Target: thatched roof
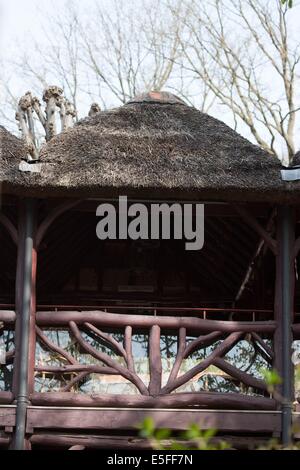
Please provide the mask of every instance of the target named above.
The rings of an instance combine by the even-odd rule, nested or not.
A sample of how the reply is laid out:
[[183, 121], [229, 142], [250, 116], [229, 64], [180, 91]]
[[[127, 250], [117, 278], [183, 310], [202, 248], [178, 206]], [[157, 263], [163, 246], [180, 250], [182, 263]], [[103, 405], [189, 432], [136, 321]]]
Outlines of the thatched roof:
[[106, 111], [101, 111], [81, 121], [72, 128], [56, 136], [41, 149], [40, 157], [42, 164], [41, 173], [21, 173], [18, 168], [22, 156], [27, 157], [21, 141], [0, 127], [0, 176], [5, 191], [10, 192], [52, 196], [62, 195], [79, 196], [104, 196], [122, 194], [152, 197], [203, 198], [209, 200], [233, 200], [280, 201], [290, 198], [295, 199], [300, 187], [300, 182], [286, 183], [281, 180], [279, 161], [245, 139], [220, 121], [189, 106], [176, 97], [165, 93], [153, 93], [138, 97], [121, 107]]
[[298, 166], [300, 165], [300, 151], [297, 151], [295, 154], [293, 161], [293, 165]]
[[4, 182], [12, 182], [15, 180], [17, 184], [19, 177], [18, 179], [17, 169], [21, 159], [26, 157], [26, 149], [24, 144], [22, 140], [17, 138], [8, 131], [2, 126], [0, 124], [0, 184]]

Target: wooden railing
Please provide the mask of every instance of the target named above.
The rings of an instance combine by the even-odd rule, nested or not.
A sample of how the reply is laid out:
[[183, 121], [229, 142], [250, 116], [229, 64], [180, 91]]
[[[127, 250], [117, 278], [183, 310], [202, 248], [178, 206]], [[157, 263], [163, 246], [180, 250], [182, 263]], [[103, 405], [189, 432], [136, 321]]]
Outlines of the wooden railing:
[[[272, 338], [277, 324], [273, 321], [242, 322], [211, 320], [193, 317], [157, 315], [157, 308], [154, 315], [140, 315], [116, 313], [109, 313], [105, 311], [38, 311], [37, 316], [37, 326], [36, 331], [38, 339], [47, 348], [58, 354], [64, 361], [63, 365], [56, 366], [36, 365], [35, 369], [36, 373], [68, 374], [73, 378], [60, 390], [53, 393], [34, 393], [31, 398], [34, 404], [71, 404], [111, 406], [189, 406], [246, 409], [244, 408], [274, 409], [276, 404], [268, 395], [264, 381], [244, 371], [240, 370], [224, 358], [246, 335], [268, 363], [272, 366], [273, 352], [262, 337]], [[232, 393], [204, 392], [172, 393], [212, 366], [215, 366], [237, 383], [250, 387], [260, 396]], [[96, 394], [88, 395], [70, 393], [75, 384], [85, 379], [89, 374], [117, 375], [133, 384], [138, 391], [138, 395], [102, 395]], [[149, 383], [145, 383], [135, 369], [135, 363], [132, 351], [132, 339], [134, 331], [142, 331], [147, 333], [149, 357]], [[89, 364], [83, 364], [68, 352], [52, 342], [45, 335], [43, 330], [55, 327], [69, 331], [70, 335], [84, 354], [88, 354], [94, 360]], [[162, 383], [161, 335], [169, 333], [177, 336], [177, 350], [173, 365], [165, 384]], [[187, 371], [179, 374], [183, 361], [194, 353], [212, 347], [211, 352]], [[95, 341], [106, 346], [118, 356], [111, 356], [95, 346]], [[112, 336], [111, 331], [118, 331], [123, 341], [118, 341]], [[93, 346], [84, 335], [92, 335], [94, 340]], [[121, 356], [123, 363], [115, 359]]]
[[[47, 374], [54, 377], [64, 377], [64, 386], [55, 391], [39, 392], [32, 390], [31, 397], [32, 404], [41, 405], [153, 407], [194, 407], [242, 409], [260, 409], [271, 410], [276, 408], [276, 402], [269, 395], [264, 381], [245, 370], [241, 370], [225, 358], [238, 343], [246, 338], [271, 368], [274, 361], [274, 352], [271, 344], [277, 325], [275, 321], [239, 321], [206, 319], [182, 315], [192, 309], [175, 309], [182, 316], [176, 315], [168, 308], [152, 308], [152, 315], [140, 315], [124, 313], [113, 313], [106, 311], [113, 309], [121, 311], [126, 308], [105, 306], [105, 310], [45, 310], [36, 312], [36, 342], [60, 359], [58, 364], [41, 363], [36, 359], [34, 375]], [[222, 371], [235, 383], [251, 390], [251, 394], [213, 392], [209, 391], [179, 392], [181, 388], [213, 366]], [[87, 393], [74, 393], [74, 388], [92, 374], [103, 376], [117, 376], [132, 384], [138, 390], [136, 395]], [[133, 337], [137, 332], [143, 332], [148, 339], [149, 382], [136, 371], [135, 360], [132, 349]], [[162, 366], [161, 336], [168, 334], [177, 336], [177, 346], [173, 364], [166, 379]], [[92, 361], [83, 363], [78, 356], [50, 339], [46, 332], [50, 329], [67, 331], [77, 349]], [[0, 323], [13, 330], [15, 321], [15, 312], [11, 310], [0, 310]], [[181, 371], [183, 362], [193, 354], [204, 350], [209, 349], [208, 354], [204, 355], [188, 370]], [[13, 399], [12, 391], [0, 392], [0, 403], [11, 403]], [[292, 327], [296, 338], [300, 336], [300, 325], [296, 324]], [[7, 360], [12, 362], [14, 354], [13, 350], [7, 352]], [[225, 311], [222, 309], [194, 309], [195, 313], [211, 310]], [[120, 340], [113, 336], [114, 331], [118, 332]], [[93, 343], [87, 340], [88, 335], [93, 337]], [[101, 350], [101, 345], [105, 345], [106, 351]], [[142, 307], [130, 307], [140, 311]], [[148, 313], [151, 307], [144, 307]], [[172, 316], [165, 314], [171, 312]]]

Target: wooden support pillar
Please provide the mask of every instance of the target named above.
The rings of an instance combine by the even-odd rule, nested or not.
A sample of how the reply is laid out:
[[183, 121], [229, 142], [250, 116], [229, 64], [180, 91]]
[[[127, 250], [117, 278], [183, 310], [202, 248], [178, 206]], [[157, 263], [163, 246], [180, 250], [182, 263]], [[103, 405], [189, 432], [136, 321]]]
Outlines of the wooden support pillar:
[[16, 419], [16, 429], [13, 441], [13, 448], [17, 450], [28, 448], [25, 439], [26, 414], [27, 406], [29, 402], [29, 396], [33, 391], [35, 344], [35, 298], [36, 276], [36, 245], [35, 241], [36, 231], [36, 201], [29, 199], [20, 202], [18, 250], [16, 281], [16, 311], [17, 315], [16, 328], [16, 353], [14, 373], [13, 388], [17, 406]]
[[277, 371], [282, 379], [282, 385], [279, 392], [282, 396], [281, 404], [278, 404], [282, 412], [282, 441], [284, 445], [289, 444], [291, 439], [292, 399], [293, 376], [292, 371], [291, 355], [292, 333], [291, 328], [294, 310], [294, 290], [295, 276], [294, 259], [295, 231], [294, 217], [293, 210], [287, 206], [279, 206], [277, 214], [277, 243], [276, 266], [275, 298], [274, 303], [274, 315], [277, 325], [274, 337], [274, 350], [275, 354], [274, 367]]
[[24, 205], [21, 201], [18, 208], [18, 228], [17, 251], [16, 277], [15, 286], [15, 309], [16, 313], [15, 330], [15, 351], [13, 373], [12, 390], [15, 397], [17, 396], [18, 390], [18, 383], [19, 373], [18, 373], [20, 362], [20, 337], [21, 333], [20, 331], [21, 325], [20, 325], [22, 305], [22, 293], [24, 261], [25, 232], [25, 214]]
[[36, 340], [36, 284], [37, 262], [36, 230], [37, 229], [36, 222], [36, 211], [34, 214], [33, 240], [32, 251], [31, 281], [31, 294], [30, 313], [29, 336], [28, 366], [28, 392], [30, 396], [34, 391], [34, 378], [35, 362]]

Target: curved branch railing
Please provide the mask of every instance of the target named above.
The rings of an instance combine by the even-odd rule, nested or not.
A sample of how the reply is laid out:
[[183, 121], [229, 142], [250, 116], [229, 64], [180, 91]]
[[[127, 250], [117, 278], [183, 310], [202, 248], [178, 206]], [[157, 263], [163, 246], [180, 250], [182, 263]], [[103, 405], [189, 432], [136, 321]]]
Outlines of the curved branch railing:
[[92, 356], [105, 364], [109, 367], [114, 369], [122, 376], [131, 382], [137, 387], [141, 394], [145, 395], [149, 394], [147, 388], [138, 376], [119, 364], [113, 359], [105, 353], [99, 351], [92, 346], [81, 337], [80, 331], [75, 322], [71, 321], [69, 324], [70, 329], [72, 333], [80, 345], [86, 352]]
[[[37, 322], [41, 326], [67, 329], [82, 351], [97, 360], [97, 364], [81, 364], [69, 353], [50, 341], [38, 326], [37, 333], [39, 338], [46, 346], [60, 355], [69, 364], [56, 366], [42, 365], [38, 364], [35, 368], [36, 373], [70, 374], [71, 380], [59, 390], [62, 393], [71, 391], [75, 385], [83, 382], [91, 373], [107, 375], [118, 375], [135, 386], [141, 395], [156, 398], [167, 396], [190, 381], [211, 366], [215, 366], [226, 374], [235, 383], [240, 383], [259, 391], [263, 394], [267, 394], [267, 387], [263, 380], [259, 379], [229, 363], [224, 357], [245, 337], [250, 338], [255, 348], [260, 351], [271, 361], [274, 355], [272, 350], [258, 333], [271, 337], [277, 325], [274, 321], [256, 322], [241, 322], [206, 320], [196, 318], [118, 314], [97, 311], [89, 312], [57, 312], [37, 312]], [[148, 331], [149, 371], [149, 384], [144, 383], [135, 370], [134, 358], [132, 350], [133, 336], [133, 330], [138, 331]], [[178, 331], [177, 350], [174, 362], [165, 385], [162, 385], [162, 358], [160, 346], [162, 330]], [[180, 374], [183, 361], [196, 352], [211, 346], [216, 346], [209, 354], [190, 369]], [[124, 366], [113, 357], [95, 347], [83, 337], [81, 329], [100, 345], [105, 345], [111, 352], [124, 359]], [[112, 334], [103, 331], [100, 327], [110, 330], [116, 329], [123, 332], [123, 343], [115, 339]], [[194, 336], [193, 340], [187, 341], [188, 334]]]
[[[210, 406], [218, 407], [221, 402], [241, 409], [253, 402], [253, 408], [268, 409], [273, 407], [273, 401], [269, 397], [265, 382], [248, 372], [249, 368], [241, 370], [227, 356], [239, 341], [246, 339], [251, 342], [257, 354], [272, 366], [275, 354], [267, 339], [272, 339], [277, 326], [276, 321], [228, 321], [210, 320], [192, 317], [118, 314], [104, 312], [99, 311], [42, 311], [36, 313], [36, 327], [37, 341], [47, 350], [54, 353], [59, 360], [57, 364], [49, 363], [35, 363], [35, 375], [48, 374], [47, 377], [59, 377], [60, 387], [58, 391], [45, 393], [45, 399], [53, 404], [59, 393], [64, 401], [68, 401], [67, 395], [73, 404], [81, 401], [89, 406], [95, 399], [97, 403], [128, 403], [135, 404], [147, 403], [151, 406], [157, 405], [176, 406], [184, 402], [188, 406]], [[252, 396], [234, 393], [196, 392], [180, 392], [179, 388], [186, 385], [189, 381], [197, 379], [212, 365], [224, 373], [235, 386], [243, 384], [248, 390], [249, 387], [262, 396]], [[86, 393], [75, 399], [73, 390], [85, 383], [91, 374], [118, 376], [135, 386], [139, 394], [130, 396], [119, 394], [112, 396]], [[133, 349], [134, 336], [139, 332], [148, 335], [148, 351], [149, 373], [146, 380], [137, 373]], [[80, 363], [81, 359], [71, 351], [65, 349], [47, 337], [46, 328], [67, 330], [72, 338], [72, 347], [92, 358], [90, 363]], [[177, 346], [172, 366], [168, 371], [168, 377], [162, 367], [161, 336], [168, 334], [177, 336]], [[14, 311], [2, 310], [0, 314], [0, 322], [12, 329], [16, 317]], [[14, 396], [9, 392], [0, 392], [0, 403], [10, 403]], [[197, 353], [197, 363], [187, 370], [183, 361]], [[32, 393], [32, 402], [43, 401], [40, 393]], [[15, 351], [8, 351], [6, 355], [7, 364], [11, 362]], [[298, 323], [292, 327], [296, 338], [300, 333], [300, 327]], [[121, 341], [110, 333], [116, 330], [123, 335]], [[109, 350], [112, 354], [103, 352], [103, 347]], [[206, 348], [210, 348], [209, 353], [201, 353]], [[92, 345], [88, 337], [94, 341]]]

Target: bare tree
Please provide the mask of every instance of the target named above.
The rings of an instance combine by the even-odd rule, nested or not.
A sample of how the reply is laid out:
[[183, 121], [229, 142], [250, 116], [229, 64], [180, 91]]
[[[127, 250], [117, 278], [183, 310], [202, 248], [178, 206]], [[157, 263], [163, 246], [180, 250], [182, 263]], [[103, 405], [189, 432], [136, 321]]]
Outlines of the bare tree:
[[18, 106], [18, 102], [17, 97], [10, 86], [10, 74], [4, 72], [6, 69], [4, 61], [0, 61], [0, 68], [1, 72], [0, 77], [0, 124], [4, 124], [8, 127], [15, 127], [16, 123], [15, 122], [15, 113]]
[[[12, 64], [11, 71], [39, 97], [41, 90], [55, 83], [64, 90], [65, 95], [80, 115], [86, 114], [90, 103], [96, 101], [104, 108], [123, 103], [138, 93], [152, 89], [169, 89], [200, 109], [228, 121], [232, 117], [235, 128], [256, 142], [271, 154], [291, 162], [297, 143], [297, 119], [300, 102], [298, 89], [299, 77], [299, 41], [294, 40], [293, 13], [297, 7], [297, 2], [293, 2], [294, 9], [289, 9], [289, 2], [283, 3], [279, 0], [205, 0], [135, 0], [129, 3], [122, 0], [109, 2], [94, 0], [93, 7], [87, 12], [80, 2], [67, 2], [53, 17], [43, 10], [44, 32], [43, 38], [32, 39], [27, 49]], [[0, 99], [6, 106], [0, 105], [1, 118], [7, 117], [7, 109], [16, 108], [15, 94], [8, 80], [3, 80], [2, 87], [6, 93]]]
[[[153, 89], [159, 90], [172, 85], [172, 75], [179, 59], [178, 55], [181, 24], [159, 0], [141, 0], [128, 3], [123, 0], [111, 1], [108, 8], [106, 3], [95, 0], [92, 10], [87, 11], [77, 3], [66, 2], [53, 16], [42, 11], [43, 31], [43, 38], [31, 38], [30, 47], [11, 63], [11, 67], [34, 94], [39, 95], [41, 90], [55, 83], [63, 89], [66, 96], [79, 113], [83, 115], [83, 108], [90, 105], [91, 101], [99, 101], [104, 108], [126, 102], [136, 94]], [[177, 11], [181, 10], [179, 0], [174, 0], [177, 6]], [[7, 85], [6, 97], [13, 94]], [[173, 88], [177, 87], [179, 81], [174, 79]]]
[[[96, 6], [96, 12], [88, 27], [81, 31], [81, 38], [83, 42], [84, 57], [83, 61], [89, 76], [96, 79], [98, 96], [102, 96], [107, 91], [118, 101], [123, 103], [138, 93], [154, 89], [159, 90], [169, 84], [178, 55], [181, 25], [158, 0], [153, 1], [141, 1], [125, 7], [124, 2], [114, 2], [114, 9], [112, 13], [102, 10], [101, 4]], [[180, 2], [176, 1], [176, 9], [180, 12]]]
[[255, 0], [210, 0], [206, 2], [198, 2], [194, 0], [184, 0], [185, 16], [179, 18], [177, 10], [170, 5], [173, 15], [184, 22], [185, 28], [181, 36], [181, 46], [184, 59], [182, 66], [201, 82], [205, 82], [210, 91], [220, 103], [231, 111], [237, 124], [241, 123], [249, 129], [253, 137], [259, 145], [270, 153], [280, 158], [287, 154], [290, 162], [295, 152], [296, 114], [299, 110], [300, 103], [296, 85], [299, 79], [299, 43], [293, 40], [289, 20], [288, 5], [283, 6], [280, 0], [265, 1]]

